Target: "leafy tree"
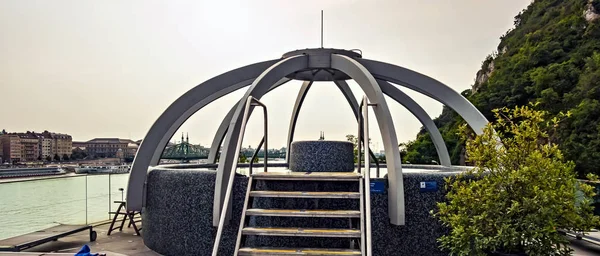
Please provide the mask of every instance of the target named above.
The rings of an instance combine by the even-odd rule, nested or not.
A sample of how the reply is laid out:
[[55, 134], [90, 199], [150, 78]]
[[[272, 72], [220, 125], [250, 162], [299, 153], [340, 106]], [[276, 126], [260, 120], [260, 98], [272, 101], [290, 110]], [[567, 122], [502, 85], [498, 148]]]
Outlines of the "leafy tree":
[[381, 163], [386, 163], [386, 158], [385, 154], [378, 156], [377, 158], [380, 164]]
[[47, 157], [45, 158], [47, 162], [51, 162], [52, 160], [53, 159], [49, 156], [45, 156]]
[[42, 156], [38, 156], [37, 160], [40, 161], [42, 160]]
[[242, 163], [247, 163], [248, 161], [247, 157], [244, 155], [246, 154], [240, 153], [239, 157], [239, 161], [237, 162]]
[[64, 154], [62, 159], [65, 161], [69, 161], [69, 156], [66, 154]]
[[[483, 62], [481, 72], [490, 74], [488, 79], [478, 80], [471, 90], [463, 91], [463, 96], [470, 100], [490, 122], [496, 118], [492, 110], [496, 108], [522, 106], [531, 103], [539, 103], [536, 108], [547, 112], [550, 117], [569, 112], [573, 113], [557, 127], [556, 140], [566, 159], [574, 162], [577, 174], [581, 179], [588, 173], [600, 174], [600, 127], [596, 124], [600, 123], [600, 19], [593, 21], [587, 21], [583, 14], [588, 7], [588, 1], [574, 0], [535, 0], [515, 17], [515, 27], [502, 36], [496, 54], [489, 55]], [[458, 135], [459, 129], [465, 122], [452, 109], [444, 108], [442, 114], [434, 120], [446, 142], [453, 164], [464, 164], [465, 141]], [[426, 164], [438, 158], [435, 148], [426, 132], [422, 129], [414, 140], [406, 146], [405, 154], [406, 162]], [[600, 0], [594, 0], [590, 3], [599, 12]], [[490, 69], [491, 63], [495, 69]]]
[[[592, 186], [580, 183], [576, 180], [573, 162], [567, 161], [556, 143], [557, 128], [561, 118], [569, 117], [562, 114], [552, 117], [545, 111], [536, 111], [529, 107], [517, 107], [512, 109], [504, 108], [494, 111], [496, 122], [487, 126], [482, 134], [466, 142], [468, 160], [475, 165], [475, 169], [458, 178], [446, 180], [447, 202], [438, 203], [438, 210], [434, 214], [445, 225], [451, 228], [450, 233], [439, 238], [442, 248], [449, 250], [454, 255], [486, 255], [491, 252], [516, 253], [525, 253], [529, 255], [570, 255], [572, 251], [568, 246], [568, 240], [559, 233], [559, 229], [571, 231], [587, 231], [599, 223], [599, 216], [593, 216], [592, 198], [594, 194]], [[463, 124], [462, 129], [464, 135], [467, 130]]]
[[[358, 159], [357, 157], [358, 149], [358, 137], [353, 135], [346, 135], [346, 140], [354, 144], [354, 148], [353, 152], [354, 156], [354, 163], [357, 163]], [[371, 142], [371, 138], [369, 138], [369, 145]], [[361, 155], [364, 151], [364, 148], [362, 148], [363, 150], [361, 153]]]
[[60, 158], [58, 154], [55, 154], [54, 157], [54, 161], [60, 162], [61, 159]]
[[348, 141], [354, 144], [353, 148], [354, 162], [355, 163], [357, 163], [358, 159], [357, 157], [358, 147], [358, 140], [356, 136], [352, 135], [346, 135], [347, 142]]
[[87, 153], [84, 151], [80, 149], [76, 149], [74, 150], [73, 150], [71, 155], [70, 158], [71, 160], [84, 159], [86, 156], [87, 158]]

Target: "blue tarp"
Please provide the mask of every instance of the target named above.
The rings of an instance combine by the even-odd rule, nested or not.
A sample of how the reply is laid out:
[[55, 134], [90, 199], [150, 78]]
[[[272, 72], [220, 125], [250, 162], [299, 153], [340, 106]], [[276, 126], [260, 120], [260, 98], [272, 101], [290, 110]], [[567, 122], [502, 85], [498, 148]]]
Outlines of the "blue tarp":
[[80, 251], [75, 254], [75, 256], [97, 256], [100, 254], [96, 253], [90, 253], [90, 247], [88, 245], [84, 245], [80, 250]]

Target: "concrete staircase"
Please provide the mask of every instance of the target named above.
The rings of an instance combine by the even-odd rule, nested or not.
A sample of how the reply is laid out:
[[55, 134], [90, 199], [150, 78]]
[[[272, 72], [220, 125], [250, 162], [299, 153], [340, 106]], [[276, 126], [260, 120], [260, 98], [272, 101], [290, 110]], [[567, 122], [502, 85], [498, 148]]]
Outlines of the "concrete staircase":
[[[365, 244], [364, 181], [360, 174], [352, 172], [319, 172], [315, 173], [293, 172], [263, 172], [251, 175], [245, 200], [234, 255], [271, 256], [298, 255], [327, 255], [346, 256], [365, 255]], [[333, 191], [321, 191], [328, 188]], [[350, 209], [339, 209], [346, 207]]]

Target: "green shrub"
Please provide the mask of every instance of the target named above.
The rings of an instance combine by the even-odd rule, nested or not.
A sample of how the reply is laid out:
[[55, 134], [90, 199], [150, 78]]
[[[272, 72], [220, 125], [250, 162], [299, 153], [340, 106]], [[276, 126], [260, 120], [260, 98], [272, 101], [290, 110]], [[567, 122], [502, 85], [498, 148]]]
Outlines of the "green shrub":
[[[482, 135], [474, 136], [467, 140], [467, 158], [476, 168], [458, 178], [446, 180], [447, 202], [438, 203], [438, 208], [434, 215], [451, 230], [448, 234], [439, 238], [440, 246], [455, 255], [485, 255], [490, 252], [523, 253], [530, 255], [571, 255], [571, 250], [565, 237], [560, 234], [558, 230], [577, 231], [588, 230], [599, 221], [592, 213], [591, 199], [594, 194], [592, 186], [578, 183], [572, 162], [566, 161], [554, 141], [554, 134], [560, 118], [545, 119], [546, 112], [538, 111], [528, 107], [517, 107], [513, 109], [505, 108], [493, 111], [498, 122], [487, 125]], [[467, 129], [463, 126], [463, 135]]]

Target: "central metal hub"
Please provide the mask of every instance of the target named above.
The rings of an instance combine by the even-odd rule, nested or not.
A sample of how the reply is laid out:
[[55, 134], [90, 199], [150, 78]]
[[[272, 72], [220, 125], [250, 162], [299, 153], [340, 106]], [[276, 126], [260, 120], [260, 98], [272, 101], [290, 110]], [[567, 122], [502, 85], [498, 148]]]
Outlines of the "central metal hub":
[[285, 53], [281, 58], [287, 58], [300, 55], [308, 56], [308, 69], [298, 71], [288, 75], [287, 77], [295, 80], [312, 81], [330, 81], [347, 80], [351, 79], [348, 75], [338, 70], [331, 68], [331, 55], [333, 54], [344, 55], [353, 58], [362, 58], [362, 53], [357, 52], [355, 51], [339, 49], [317, 48], [307, 49], [297, 50]]

